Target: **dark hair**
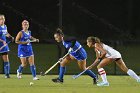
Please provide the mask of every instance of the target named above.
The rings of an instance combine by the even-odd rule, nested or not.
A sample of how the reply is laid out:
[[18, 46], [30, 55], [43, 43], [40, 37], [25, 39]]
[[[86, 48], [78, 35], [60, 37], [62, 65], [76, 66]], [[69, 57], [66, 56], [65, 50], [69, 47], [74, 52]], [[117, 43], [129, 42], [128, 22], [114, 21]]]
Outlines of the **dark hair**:
[[64, 36], [64, 32], [63, 34], [62, 29], [58, 28], [57, 28], [55, 33], [53, 34], [58, 34]]
[[86, 39], [94, 43], [101, 43], [100, 39], [97, 37], [95, 37], [91, 36]]

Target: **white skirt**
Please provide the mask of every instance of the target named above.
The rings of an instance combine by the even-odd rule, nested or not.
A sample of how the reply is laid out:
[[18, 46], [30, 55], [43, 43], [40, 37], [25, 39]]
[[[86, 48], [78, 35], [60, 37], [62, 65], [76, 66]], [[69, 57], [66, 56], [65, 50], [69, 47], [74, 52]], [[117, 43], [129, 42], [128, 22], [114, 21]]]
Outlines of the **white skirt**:
[[121, 55], [117, 50], [113, 49], [109, 49], [108, 51], [107, 49], [107, 55], [106, 53], [105, 57], [110, 58], [122, 58]]

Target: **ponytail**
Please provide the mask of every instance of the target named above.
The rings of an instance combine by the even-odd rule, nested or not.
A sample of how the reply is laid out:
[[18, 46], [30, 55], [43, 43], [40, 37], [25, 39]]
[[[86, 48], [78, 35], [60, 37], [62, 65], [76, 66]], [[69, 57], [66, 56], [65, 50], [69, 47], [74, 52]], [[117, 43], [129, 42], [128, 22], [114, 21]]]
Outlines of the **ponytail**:
[[101, 43], [100, 39], [97, 37], [96, 37], [91, 36], [86, 39], [90, 41], [90, 42], [97, 43]]

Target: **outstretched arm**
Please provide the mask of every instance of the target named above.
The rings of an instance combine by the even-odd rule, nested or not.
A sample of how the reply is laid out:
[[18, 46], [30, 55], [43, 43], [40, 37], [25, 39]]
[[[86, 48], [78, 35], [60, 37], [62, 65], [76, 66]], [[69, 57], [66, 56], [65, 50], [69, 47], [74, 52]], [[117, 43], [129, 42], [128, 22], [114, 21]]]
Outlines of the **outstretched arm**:
[[14, 38], [15, 37], [11, 36], [7, 31], [6, 36], [7, 37], [13, 42], [14, 42]]
[[99, 57], [100, 57], [101, 53], [96, 49], [95, 48], [96, 56], [96, 60], [92, 63], [94, 64], [92, 64], [87, 68], [90, 69], [94, 67], [101, 61]]
[[22, 36], [22, 32], [19, 32], [16, 37], [15, 43], [20, 44], [28, 44], [30, 42], [26, 42], [20, 41], [20, 39]]
[[106, 53], [107, 53], [105, 49], [103, 49], [103, 48], [100, 44], [96, 43], [95, 46], [95, 51], [100, 52], [100, 55], [98, 55], [98, 59], [103, 59], [105, 57]]
[[1, 39], [0, 38], [0, 42], [4, 43], [2, 44], [4, 45], [7, 43], [3, 40]]
[[39, 42], [39, 39], [35, 38], [32, 36], [31, 35], [31, 40], [38, 42]]

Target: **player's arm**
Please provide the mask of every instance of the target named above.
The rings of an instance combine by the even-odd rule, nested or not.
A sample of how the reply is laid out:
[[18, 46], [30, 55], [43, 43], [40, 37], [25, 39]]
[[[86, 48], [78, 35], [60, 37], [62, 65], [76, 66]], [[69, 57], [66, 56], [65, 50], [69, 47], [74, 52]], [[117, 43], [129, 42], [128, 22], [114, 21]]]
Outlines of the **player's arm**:
[[0, 38], [0, 42], [4, 43], [2, 44], [4, 45], [7, 43], [3, 40], [1, 39]]
[[36, 42], [39, 42], [39, 39], [35, 38], [32, 36], [31, 35], [30, 39]]
[[[69, 51], [69, 53], [74, 49], [72, 49], [74, 46], [76, 42], [76, 39], [74, 38], [67, 38], [69, 37], [66, 38], [65, 36], [64, 41], [66, 42], [70, 42], [69, 46], [67, 47], [69, 48], [65, 48], [64, 55], [66, 55]], [[62, 58], [60, 58], [59, 60], [61, 63], [62, 59]]]
[[70, 42], [69, 49], [70, 47], [73, 48], [76, 42], [76, 38], [74, 37], [68, 37], [63, 39], [67, 42]]
[[68, 37], [70, 38], [65, 38], [65, 41], [70, 43], [69, 44], [69, 45], [67, 49], [68, 49], [68, 53], [69, 52], [73, 51], [73, 47], [74, 47], [76, 42], [76, 38], [72, 37]]
[[4, 40], [0, 39], [0, 42], [4, 42]]
[[99, 61], [97, 57], [96, 60], [92, 63], [94, 64], [92, 64], [88, 67], [86, 68], [90, 69], [96, 66], [100, 61]]
[[13, 42], [14, 41], [14, 37], [12, 36], [11, 36], [7, 31], [6, 36], [7, 37]]
[[101, 60], [99, 58], [100, 54], [95, 48], [96, 56], [96, 60], [92, 63], [94, 64], [92, 64], [87, 68], [90, 69], [96, 66]]
[[106, 53], [106, 49], [105, 51], [102, 46], [100, 44], [96, 43], [95, 45], [95, 49], [99, 51], [100, 51], [100, 55], [98, 55], [98, 59], [100, 59], [100, 60], [104, 58], [107, 52]]
[[22, 32], [20, 31], [17, 35], [15, 41], [15, 43], [20, 44], [28, 44], [30, 42], [26, 42], [20, 41], [20, 39], [22, 36]]
[[74, 37], [71, 41], [71, 48], [73, 48], [76, 42], [76, 39]]

